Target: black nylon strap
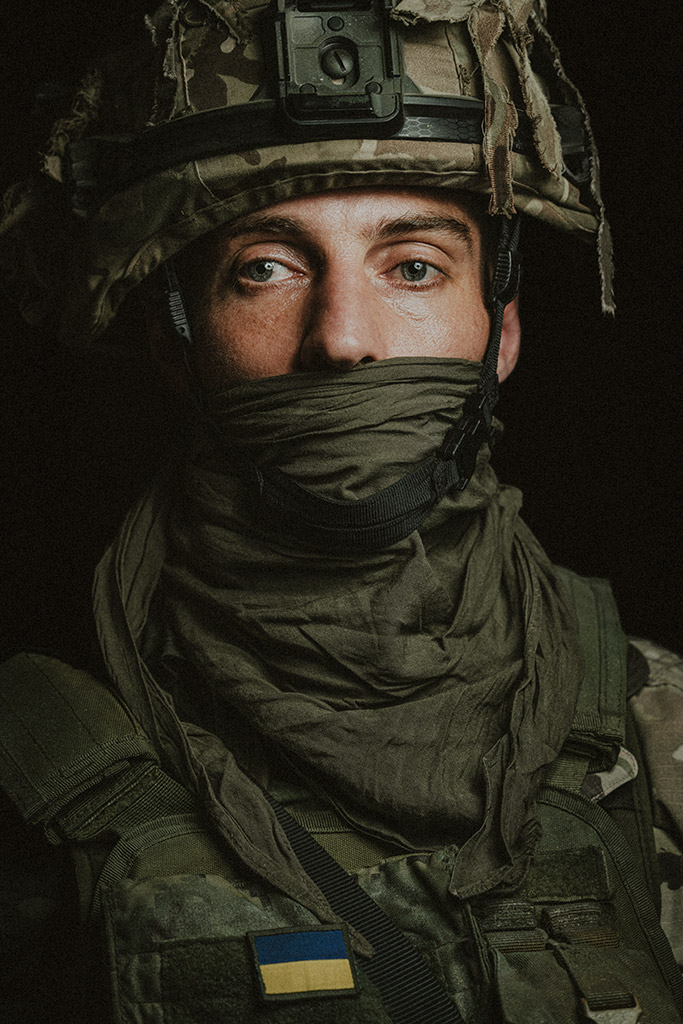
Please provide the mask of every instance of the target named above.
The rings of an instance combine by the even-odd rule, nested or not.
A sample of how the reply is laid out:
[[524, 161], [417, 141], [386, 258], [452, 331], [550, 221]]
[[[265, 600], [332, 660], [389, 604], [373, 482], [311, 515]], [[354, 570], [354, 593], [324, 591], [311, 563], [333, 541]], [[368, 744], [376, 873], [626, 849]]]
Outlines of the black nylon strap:
[[311, 836], [289, 814], [281, 805], [266, 793], [267, 798], [296, 855], [306, 872], [322, 892], [334, 912], [363, 935], [372, 945], [375, 951], [373, 958], [358, 961], [359, 965], [379, 991], [386, 1010], [395, 1024], [464, 1024], [459, 1011], [411, 943], [371, 898]]
[[262, 471], [254, 467], [260, 512], [284, 532], [305, 537], [308, 544], [333, 552], [358, 552], [376, 550], [397, 542], [415, 530], [447, 489], [458, 484], [462, 476], [457, 458], [446, 460], [431, 456], [389, 487], [360, 501], [339, 501], [320, 496], [301, 486], [277, 468]]

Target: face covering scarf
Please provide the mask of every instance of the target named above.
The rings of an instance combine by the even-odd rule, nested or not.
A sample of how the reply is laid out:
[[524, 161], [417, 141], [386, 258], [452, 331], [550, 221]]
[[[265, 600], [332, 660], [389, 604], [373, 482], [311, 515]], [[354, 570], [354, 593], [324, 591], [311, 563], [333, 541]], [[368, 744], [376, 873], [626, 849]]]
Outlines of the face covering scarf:
[[390, 359], [342, 373], [306, 373], [245, 383], [212, 400], [212, 417], [222, 431], [222, 441], [200, 440], [183, 465], [157, 482], [130, 515], [97, 570], [95, 611], [103, 654], [113, 681], [156, 744], [168, 769], [195, 793], [234, 853], [251, 869], [328, 921], [335, 917], [297, 861], [261, 790], [278, 760], [294, 768], [313, 790], [359, 827], [410, 849], [457, 848], [450, 891], [464, 899], [521, 878], [539, 833], [532, 795], [540, 768], [554, 759], [568, 735], [582, 672], [575, 616], [544, 553], [519, 517], [520, 493], [498, 484], [484, 447], [467, 490], [446, 495], [417, 532], [379, 552], [334, 554], [304, 548], [259, 516], [232, 462], [246, 456], [261, 466], [277, 465], [299, 483], [336, 500], [358, 500], [389, 484], [437, 449], [478, 380], [480, 365], [458, 359]]

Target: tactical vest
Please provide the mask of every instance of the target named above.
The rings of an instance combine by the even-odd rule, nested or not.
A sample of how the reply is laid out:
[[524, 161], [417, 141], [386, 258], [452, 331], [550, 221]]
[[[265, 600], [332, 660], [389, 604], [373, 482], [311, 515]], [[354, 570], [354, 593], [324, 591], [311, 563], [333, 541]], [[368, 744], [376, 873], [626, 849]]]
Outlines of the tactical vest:
[[[323, 925], [301, 905], [265, 884], [217, 844], [189, 793], [162, 770], [157, 752], [125, 706], [95, 677], [43, 656], [23, 654], [0, 666], [0, 782], [27, 822], [41, 826], [52, 843], [68, 843], [74, 855], [83, 919], [104, 927], [116, 1024], [226, 1024], [307, 1024], [392, 1024], [380, 993], [365, 973], [343, 929]], [[571, 733], [561, 754], [547, 770], [537, 800], [543, 835], [522, 886], [464, 902], [448, 893], [456, 849], [390, 856], [372, 837], [356, 834], [330, 808], [292, 812], [411, 940], [469, 1024], [676, 1024], [683, 1005], [680, 974], [658, 920], [658, 886], [647, 785], [643, 771], [627, 788], [632, 798], [611, 814], [582, 794], [584, 779], [604, 751], [622, 740], [638, 756], [637, 737], [626, 717], [626, 645], [607, 584], [566, 574], [579, 616], [586, 671]]]

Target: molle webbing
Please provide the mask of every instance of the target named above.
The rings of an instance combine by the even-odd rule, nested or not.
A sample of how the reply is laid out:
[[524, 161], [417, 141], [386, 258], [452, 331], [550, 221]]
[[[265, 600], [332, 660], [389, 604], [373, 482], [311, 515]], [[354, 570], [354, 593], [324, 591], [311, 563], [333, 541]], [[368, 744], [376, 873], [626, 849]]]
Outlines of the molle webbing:
[[577, 1003], [584, 1008], [585, 1019], [603, 1024], [675, 1024], [683, 999], [680, 974], [642, 879], [642, 873], [626, 840], [604, 810], [581, 796], [546, 787], [539, 792], [538, 803], [543, 836], [524, 884], [512, 894], [495, 893], [472, 903], [478, 927], [474, 936], [481, 951], [488, 957], [506, 1024], [526, 1024], [530, 1019], [547, 1020], [557, 1024], [575, 1024]]

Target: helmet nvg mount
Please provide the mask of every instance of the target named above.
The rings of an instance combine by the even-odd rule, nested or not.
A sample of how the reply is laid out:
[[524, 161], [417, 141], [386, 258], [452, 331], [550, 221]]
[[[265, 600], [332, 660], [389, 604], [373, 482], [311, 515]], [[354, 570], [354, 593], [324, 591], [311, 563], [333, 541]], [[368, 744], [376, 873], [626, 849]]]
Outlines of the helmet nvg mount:
[[56, 324], [69, 344], [81, 348], [106, 328], [126, 294], [157, 268], [199, 236], [250, 211], [285, 199], [331, 189], [363, 186], [444, 188], [488, 195], [490, 214], [510, 218], [516, 210], [587, 239], [596, 234], [605, 310], [612, 310], [611, 246], [600, 197], [598, 162], [583, 101], [565, 74], [545, 24], [545, 0], [166, 0], [149, 19], [138, 43], [103, 60], [85, 79], [69, 114], [56, 124], [44, 156], [43, 174], [8, 190], [0, 231], [0, 275], [9, 280], [28, 321]]

